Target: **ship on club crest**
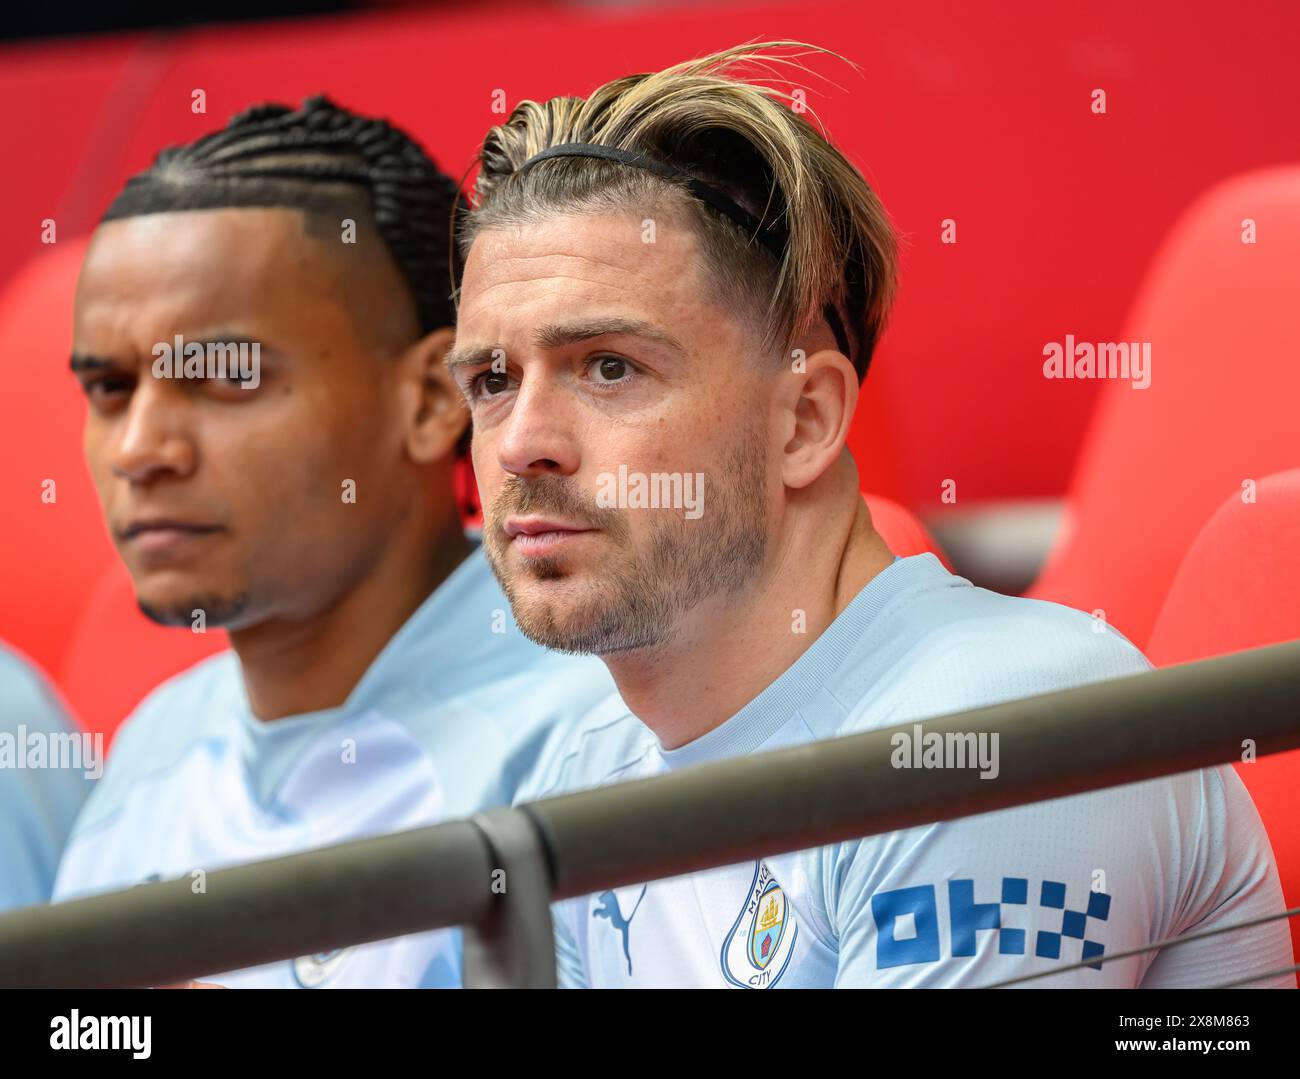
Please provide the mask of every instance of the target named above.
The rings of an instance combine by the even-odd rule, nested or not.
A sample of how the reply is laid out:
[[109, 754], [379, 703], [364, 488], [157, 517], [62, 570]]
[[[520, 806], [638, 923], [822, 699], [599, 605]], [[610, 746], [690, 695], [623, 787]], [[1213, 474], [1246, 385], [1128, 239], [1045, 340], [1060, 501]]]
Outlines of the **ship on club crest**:
[[798, 929], [783, 890], [766, 865], [760, 862], [756, 864], [753, 879], [744, 904], [724, 943], [721, 956], [722, 972], [730, 984], [743, 988], [771, 988], [777, 984], [792, 956], [798, 933]]

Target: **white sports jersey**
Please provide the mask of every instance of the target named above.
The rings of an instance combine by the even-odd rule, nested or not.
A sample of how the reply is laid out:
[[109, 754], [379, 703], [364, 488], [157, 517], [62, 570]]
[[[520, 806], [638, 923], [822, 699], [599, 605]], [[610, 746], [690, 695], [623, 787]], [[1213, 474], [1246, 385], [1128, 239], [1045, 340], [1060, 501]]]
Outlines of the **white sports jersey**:
[[101, 762], [82, 751], [89, 739], [76, 728], [41, 677], [28, 664], [6, 648], [0, 647], [0, 910], [49, 901], [58, 860], [77, 813], [91, 788], [91, 777]]
[[[125, 887], [147, 880], [191, 875], [198, 889], [202, 871], [467, 816], [485, 808], [508, 803], [553, 736], [615, 690], [600, 660], [549, 653], [523, 638], [480, 550], [475, 552], [432, 594], [385, 647], [342, 707], [266, 722], [252, 716], [235, 654], [229, 651], [205, 661], [155, 690], [126, 721], [115, 742], [104, 778], [80, 816], [59, 870], [55, 899]], [[423, 987], [460, 985], [460, 932], [441, 930], [203, 978], [229, 986], [297, 987]]]
[[[596, 987], [976, 987], [1098, 958], [1172, 936], [1236, 923], [1285, 909], [1270, 844], [1249, 796], [1232, 767], [1227, 766], [866, 838], [571, 900], [554, 905], [561, 984]], [[615, 699], [598, 706], [532, 794], [538, 796], [662, 774], [692, 764], [867, 731], [1146, 670], [1149, 664], [1121, 635], [1086, 615], [1059, 605], [994, 594], [947, 572], [933, 554], [898, 559], [868, 584], [794, 665], [728, 721], [685, 746], [669, 751]], [[1208, 987], [1292, 964], [1286, 921], [1274, 923], [1030, 982], [1037, 987]], [[908, 742], [895, 742], [896, 766], [926, 767], [924, 724], [917, 723]], [[1294, 974], [1261, 983], [1294, 988]]]

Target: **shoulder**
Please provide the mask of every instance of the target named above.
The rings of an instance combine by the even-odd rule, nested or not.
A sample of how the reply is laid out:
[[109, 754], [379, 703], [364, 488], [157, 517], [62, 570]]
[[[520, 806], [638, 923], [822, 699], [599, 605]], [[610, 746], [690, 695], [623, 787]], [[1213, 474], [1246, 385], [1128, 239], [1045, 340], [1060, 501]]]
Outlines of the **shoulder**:
[[1035, 692], [1047, 692], [1095, 680], [1150, 671], [1150, 662], [1117, 630], [1103, 620], [1062, 605], [1039, 600], [1007, 596], [972, 587], [959, 594], [964, 602], [954, 606], [951, 617], [937, 620], [935, 629], [920, 639], [917, 646], [944, 660], [954, 672], [966, 675], [974, 685], [1010, 684]]
[[922, 649], [954, 657], [977, 656], [988, 663], [986, 668], [995, 678], [1015, 669], [1030, 666], [1042, 670], [1047, 681], [1069, 680], [1076, 669], [1083, 674], [1134, 673], [1151, 667], [1139, 651], [1116, 629], [1102, 618], [1053, 602], [1001, 594], [975, 585], [940, 568], [936, 586], [922, 591], [896, 615], [896, 631]]
[[1148, 671], [1152, 665], [1124, 636], [1103, 620], [1059, 604], [1003, 595], [980, 588], [945, 572], [944, 587], [927, 588], [897, 602], [881, 612], [879, 632], [863, 642], [864, 651], [851, 660], [838, 695], [846, 712], [837, 734], [871, 729], [915, 718], [965, 710]]
[[[480, 549], [474, 551], [439, 590], [436, 601], [408, 631], [413, 635], [395, 666], [386, 669], [385, 679], [405, 693], [416, 693], [432, 713], [447, 708], [483, 717], [506, 738], [531, 737], [537, 728], [577, 719], [613, 690], [613, 682], [604, 664], [597, 657], [565, 654], [548, 650], [526, 638], [515, 621], [508, 602]], [[455, 657], [450, 663], [440, 660], [431, 666], [426, 657], [430, 648]]]
[[598, 658], [551, 653], [522, 638], [499, 643], [498, 662], [482, 666], [480, 678], [470, 685], [443, 687], [430, 680], [395, 686], [394, 693], [414, 692], [416, 705], [403, 709], [404, 721], [414, 738], [432, 754], [470, 754], [475, 767], [489, 767], [498, 772], [507, 790], [514, 791], [581, 728], [592, 709], [615, 692], [613, 681], [603, 663]]
[[656, 742], [654, 734], [631, 714], [621, 697], [614, 691], [607, 693], [598, 704], [556, 733], [529, 782], [521, 788], [516, 801], [530, 801], [603, 785], [624, 778], [624, 774], [641, 760]]
[[586, 715], [614, 691], [614, 683], [604, 663], [598, 657], [569, 655], [552, 652], [530, 642], [512, 627], [512, 637], [503, 640], [498, 662], [483, 680], [465, 692], [463, 699], [501, 716], [504, 723], [529, 725], [539, 717], [576, 720]]
[[237, 657], [228, 650], [209, 657], [161, 683], [147, 694], [122, 724], [116, 736], [114, 751], [115, 757], [127, 755], [126, 750], [142, 741], [145, 735], [159, 748], [184, 745], [209, 733], [206, 718], [214, 713], [228, 711], [236, 702], [241, 689], [241, 680]]
[[233, 652], [226, 651], [210, 657], [164, 682], [150, 692], [120, 726], [115, 735], [107, 766], [75, 826], [79, 834], [113, 814], [134, 785], [167, 772], [197, 745], [209, 739], [229, 736], [225, 725], [241, 689], [238, 665]]

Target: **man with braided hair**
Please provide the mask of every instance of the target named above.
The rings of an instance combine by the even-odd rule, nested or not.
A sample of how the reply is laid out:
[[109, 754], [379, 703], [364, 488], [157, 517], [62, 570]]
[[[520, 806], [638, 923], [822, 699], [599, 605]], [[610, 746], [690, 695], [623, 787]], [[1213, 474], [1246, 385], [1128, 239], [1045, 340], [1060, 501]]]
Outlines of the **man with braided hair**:
[[[451, 473], [468, 415], [442, 361], [452, 338], [449, 228], [459, 191], [407, 134], [316, 97], [297, 109], [265, 104], [237, 116], [221, 131], [163, 153], [114, 200], [90, 243], [76, 296], [72, 367], [88, 399], [84, 446], [110, 531], [147, 615], [163, 625], [226, 629], [232, 648], [157, 688], [122, 725], [104, 778], [79, 816], [54, 893], [61, 899], [158, 878], [192, 877], [195, 902], [203, 902], [203, 872], [363, 836], [419, 826], [508, 802], [554, 732], [613, 688], [598, 660], [552, 655], [522, 638], [482, 554], [461, 529]], [[442, 930], [208, 978], [229, 986], [451, 986], [461, 978], [457, 935]]]
[[[997, 743], [976, 732], [936, 754], [921, 719], [1147, 670], [1146, 659], [1114, 630], [1063, 606], [993, 594], [949, 573], [932, 554], [896, 559], [872, 526], [845, 438], [895, 288], [895, 236], [879, 199], [848, 160], [774, 89], [737, 73], [792, 63], [786, 42], [740, 48], [601, 86], [589, 96], [522, 102], [484, 141], [474, 207], [459, 238], [467, 258], [450, 367], [473, 410], [473, 459], [486, 513], [485, 545], [522, 629], [539, 644], [602, 656], [622, 695], [599, 707], [531, 796], [668, 773], [687, 765], [908, 723], [907, 737], [884, 767], [970, 767], [997, 783]], [[557, 906], [557, 936], [564, 984], [580, 986], [973, 986], [1044, 973], [1052, 986], [1204, 986], [1254, 977], [1262, 984], [1294, 986], [1286, 924], [1277, 920], [1174, 947], [1141, 950], [1172, 937], [1280, 914], [1283, 900], [1267, 836], [1236, 772], [1222, 767], [627, 887]]]

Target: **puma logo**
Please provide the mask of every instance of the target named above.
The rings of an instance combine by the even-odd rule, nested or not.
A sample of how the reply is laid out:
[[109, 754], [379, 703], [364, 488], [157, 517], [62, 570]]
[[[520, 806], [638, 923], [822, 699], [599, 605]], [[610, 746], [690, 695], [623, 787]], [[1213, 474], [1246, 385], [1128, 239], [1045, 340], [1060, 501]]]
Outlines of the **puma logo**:
[[613, 891], [604, 891], [598, 898], [598, 905], [592, 914], [593, 918], [607, 918], [614, 929], [620, 932], [624, 951], [628, 967], [628, 976], [632, 975], [632, 963], [630, 955], [629, 934], [630, 923], [645, 896], [646, 886], [643, 885], [632, 912], [625, 918], [620, 910], [617, 899]]

